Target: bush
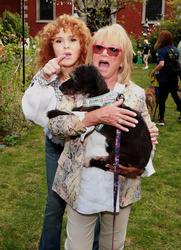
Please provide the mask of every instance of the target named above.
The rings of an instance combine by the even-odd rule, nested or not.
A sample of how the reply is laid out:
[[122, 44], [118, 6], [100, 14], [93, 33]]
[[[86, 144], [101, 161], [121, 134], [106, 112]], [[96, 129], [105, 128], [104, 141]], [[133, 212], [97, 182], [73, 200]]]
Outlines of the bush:
[[[6, 10], [5, 11], [3, 14], [3, 18], [0, 18], [0, 38], [5, 46], [7, 44], [13, 42], [17, 44], [19, 40], [19, 39], [22, 35], [22, 20], [19, 14], [17, 13], [12, 13]], [[29, 27], [25, 24], [24, 25], [24, 36], [26, 37], [30, 36], [28, 35], [29, 31]]]
[[[0, 86], [0, 132], [1, 130], [0, 139], [4, 140], [7, 145], [14, 145], [17, 138], [19, 138], [25, 134], [26, 130], [30, 129], [34, 124], [26, 119], [25, 118], [22, 109], [21, 105], [21, 101], [24, 93], [25, 87], [23, 84], [22, 63], [22, 56], [21, 49], [16, 44], [10, 43], [3, 47], [3, 56], [0, 60], [0, 79], [1, 77]], [[35, 73], [34, 70], [33, 60], [34, 58], [34, 49], [30, 46], [29, 50], [27, 50], [25, 54], [26, 58], [25, 65], [25, 72], [26, 86], [30, 86], [29, 85]], [[27, 67], [28, 71], [26, 72]]]
[[161, 21], [161, 25], [163, 30], [167, 30], [171, 32], [173, 37], [173, 41], [175, 46], [178, 46], [178, 44], [181, 40], [181, 11], [180, 0], [169, 0], [167, 4], [170, 6], [171, 12], [169, 17], [166, 16], [166, 19]]
[[176, 46], [176, 48], [181, 40], [181, 18], [180, 18], [173, 20], [169, 20], [162, 22], [161, 21], [161, 26], [163, 30], [167, 30], [171, 32], [172, 33], [174, 46]]

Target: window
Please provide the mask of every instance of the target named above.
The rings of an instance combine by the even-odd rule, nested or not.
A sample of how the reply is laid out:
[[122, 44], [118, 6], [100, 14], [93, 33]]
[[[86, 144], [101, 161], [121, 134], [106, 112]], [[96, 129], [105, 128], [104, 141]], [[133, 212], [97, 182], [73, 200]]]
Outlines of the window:
[[53, 0], [37, 0], [37, 21], [42, 22], [47, 21], [45, 22], [50, 21], [52, 21], [54, 19], [55, 13], [55, 7], [56, 5]]
[[142, 23], [145, 23], [145, 21], [147, 18], [149, 23], [153, 23], [157, 22], [157, 20], [162, 18], [164, 16], [165, 10], [165, 0], [149, 0], [145, 3], [143, 3], [143, 8], [142, 19]]

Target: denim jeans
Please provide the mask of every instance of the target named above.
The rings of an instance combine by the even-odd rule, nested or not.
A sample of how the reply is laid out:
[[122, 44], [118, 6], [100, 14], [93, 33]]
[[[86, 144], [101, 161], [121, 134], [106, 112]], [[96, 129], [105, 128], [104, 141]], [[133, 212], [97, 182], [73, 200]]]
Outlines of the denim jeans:
[[59, 250], [60, 248], [61, 240], [60, 242], [61, 237], [61, 233], [63, 217], [66, 205], [66, 202], [61, 198], [53, 191], [52, 190], [52, 185], [57, 168], [58, 164], [58, 160], [63, 150], [63, 148], [61, 145], [57, 145], [53, 143], [47, 138], [45, 144], [46, 148], [46, 172], [47, 178], [48, 194], [46, 207], [44, 217], [42, 233], [39, 246], [39, 250]]
[[100, 216], [98, 216], [98, 217], [95, 228], [94, 240], [93, 245], [93, 250], [99, 250], [99, 242], [100, 228]]
[[[60, 250], [61, 244], [61, 233], [63, 218], [64, 213], [66, 205], [66, 202], [61, 198], [53, 191], [52, 190], [52, 185], [54, 178], [58, 165], [58, 160], [63, 150], [63, 148], [61, 145], [57, 145], [53, 143], [46, 137], [45, 145], [46, 147], [46, 172], [47, 178], [48, 194], [46, 207], [44, 216], [43, 227], [39, 246], [39, 250]], [[99, 248], [99, 239], [100, 225], [100, 221], [98, 220], [96, 224], [95, 235], [94, 241], [93, 250], [98, 250]]]

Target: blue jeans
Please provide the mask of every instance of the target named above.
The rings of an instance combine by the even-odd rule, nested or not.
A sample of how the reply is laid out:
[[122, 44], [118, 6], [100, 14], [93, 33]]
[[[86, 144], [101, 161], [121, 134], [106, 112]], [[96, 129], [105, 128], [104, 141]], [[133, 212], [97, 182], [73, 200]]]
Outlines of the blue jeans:
[[[54, 178], [58, 165], [58, 160], [63, 150], [63, 148], [61, 145], [57, 145], [53, 143], [46, 137], [46, 143], [45, 141], [46, 151], [46, 172], [47, 178], [48, 194], [46, 207], [44, 216], [43, 227], [39, 246], [39, 250], [60, 250], [61, 244], [61, 233], [63, 218], [64, 213], [66, 205], [66, 202], [61, 198], [53, 191], [52, 190], [52, 185]], [[94, 244], [93, 246], [93, 250], [98, 250], [99, 248], [99, 239], [100, 225], [100, 221], [98, 220], [96, 224]]]
[[58, 164], [58, 160], [63, 150], [63, 148], [61, 145], [57, 145], [53, 143], [47, 138], [45, 144], [46, 148], [46, 172], [47, 178], [48, 194], [46, 207], [44, 217], [42, 233], [39, 246], [39, 250], [58, 250], [60, 249], [60, 245], [61, 233], [63, 217], [66, 205], [66, 202], [61, 198], [53, 191], [52, 190], [52, 185], [57, 168]]
[[94, 238], [93, 246], [93, 250], [99, 250], [99, 242], [100, 228], [100, 217], [99, 215], [96, 223]]

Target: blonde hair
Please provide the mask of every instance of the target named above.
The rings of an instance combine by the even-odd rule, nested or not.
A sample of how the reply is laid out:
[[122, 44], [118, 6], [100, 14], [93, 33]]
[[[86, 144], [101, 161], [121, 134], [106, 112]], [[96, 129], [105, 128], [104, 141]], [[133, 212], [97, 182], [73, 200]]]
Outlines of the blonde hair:
[[102, 28], [95, 33], [90, 42], [87, 54], [86, 63], [94, 64], [93, 63], [93, 51], [92, 46], [93, 44], [97, 44], [98, 41], [100, 43], [99, 44], [104, 41], [105, 37], [107, 37], [111, 40], [122, 49], [122, 53], [123, 66], [119, 69], [117, 81], [122, 84], [129, 85], [130, 83], [130, 79], [132, 75], [133, 69], [133, 49], [132, 44], [125, 30], [121, 25], [117, 24], [112, 24], [114, 25], [107, 26]]
[[147, 39], [145, 39], [144, 41], [148, 46], [149, 43]]
[[49, 23], [43, 27], [43, 28], [38, 34], [38, 35], [40, 39], [39, 43], [39, 47], [37, 50], [36, 54], [36, 58], [37, 70], [38, 70], [44, 66], [48, 61], [55, 57], [55, 56], [52, 44], [53, 38], [54, 40], [55, 35], [59, 33], [62, 27], [65, 33], [69, 29], [73, 35], [74, 36], [78, 38], [80, 43], [81, 48], [79, 61], [78, 65], [85, 63], [85, 60], [87, 52], [88, 45], [90, 41], [91, 37], [90, 31], [87, 27], [85, 23], [81, 20], [75, 17], [65, 14], [60, 16], [55, 20], [53, 22]]

